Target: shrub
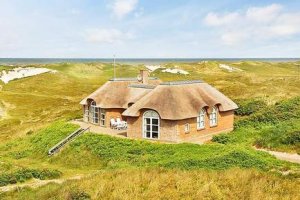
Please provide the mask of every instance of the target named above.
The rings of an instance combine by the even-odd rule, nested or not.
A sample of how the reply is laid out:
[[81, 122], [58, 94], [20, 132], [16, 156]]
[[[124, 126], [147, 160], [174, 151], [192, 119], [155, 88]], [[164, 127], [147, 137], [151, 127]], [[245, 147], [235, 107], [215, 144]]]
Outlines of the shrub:
[[267, 148], [282, 151], [291, 150], [295, 151], [300, 152], [300, 130], [299, 132], [300, 124], [300, 120], [292, 120], [294, 121], [290, 121], [266, 128], [263, 129], [260, 133], [258, 137], [255, 141], [255, 145], [259, 147]]
[[292, 132], [288, 134], [283, 138], [282, 137], [281, 142], [282, 144], [291, 145], [297, 145], [295, 144], [300, 143], [300, 131], [296, 131]]
[[217, 135], [214, 135], [212, 139], [213, 142], [217, 142], [223, 144], [227, 144], [230, 140], [230, 136], [226, 134], [221, 134]]
[[251, 115], [244, 119], [239, 120], [235, 123], [235, 127], [249, 126], [257, 127], [263, 124], [275, 124], [284, 121], [295, 119], [299, 119], [300, 117], [300, 97], [296, 97], [294, 98], [282, 101], [279, 102], [274, 105], [264, 107], [264, 108], [257, 112]]
[[52, 179], [60, 177], [62, 174], [60, 171], [56, 170], [42, 169], [44, 170], [30, 169], [22, 169], [15, 172], [5, 174], [1, 174], [0, 177], [0, 186], [4, 186], [10, 184], [14, 184], [19, 182], [23, 182], [32, 178], [40, 179], [41, 180], [48, 179]]
[[258, 111], [263, 108], [266, 107], [266, 103], [264, 101], [255, 99], [252, 99], [248, 100], [238, 101], [238, 105], [239, 107], [236, 111], [235, 109], [235, 114], [241, 116], [247, 116], [257, 112]]

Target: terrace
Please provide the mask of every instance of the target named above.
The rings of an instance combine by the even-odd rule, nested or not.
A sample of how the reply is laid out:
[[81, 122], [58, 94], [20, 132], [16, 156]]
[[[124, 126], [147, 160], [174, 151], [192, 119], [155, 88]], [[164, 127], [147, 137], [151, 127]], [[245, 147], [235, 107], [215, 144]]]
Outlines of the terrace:
[[92, 123], [87, 123], [82, 120], [74, 120], [70, 122], [77, 125], [79, 125], [82, 129], [86, 129], [89, 128], [90, 132], [97, 133], [105, 134], [115, 136], [123, 137], [127, 137], [127, 130], [123, 130], [113, 129], [109, 127], [102, 127], [98, 125], [90, 124]]

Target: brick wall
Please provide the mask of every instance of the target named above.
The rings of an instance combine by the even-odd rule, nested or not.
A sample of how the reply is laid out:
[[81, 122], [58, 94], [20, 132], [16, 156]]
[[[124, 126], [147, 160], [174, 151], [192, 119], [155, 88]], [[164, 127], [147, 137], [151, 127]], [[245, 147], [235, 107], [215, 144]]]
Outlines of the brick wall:
[[[207, 114], [205, 117], [205, 128], [197, 131], [197, 118], [193, 118], [189, 119], [175, 121], [173, 120], [160, 120], [160, 140], [167, 141], [173, 141], [175, 142], [187, 140], [194, 137], [203, 136], [214, 133], [224, 132], [225, 131], [229, 131], [233, 129], [234, 114], [233, 111], [229, 111], [223, 112], [218, 113], [218, 124], [214, 127], [210, 127], [209, 122], [209, 117]], [[131, 138], [143, 138], [142, 124], [143, 124], [142, 120], [144, 111], [142, 111], [139, 117], [128, 117], [127, 120], [128, 125], [127, 136]], [[185, 134], [184, 128], [186, 123], [190, 123], [190, 132]]]
[[[166, 120], [160, 120], [160, 136], [159, 140], [166, 141], [177, 141], [179, 137], [177, 129], [177, 123], [176, 121]], [[145, 111], [142, 111], [139, 117], [127, 117], [128, 128], [127, 131], [127, 136], [131, 138], [143, 138], [143, 115]]]
[[[211, 127], [210, 128], [209, 115], [205, 115], [205, 128], [203, 129], [197, 130], [197, 118], [194, 118], [182, 120], [178, 121], [178, 126], [180, 138], [182, 140], [199, 136], [222, 132], [225, 131], [229, 131], [233, 129], [234, 115], [233, 111], [228, 111], [224, 112], [219, 112], [218, 115], [218, 121], [217, 126]], [[190, 131], [189, 133], [185, 133], [185, 124], [186, 124], [189, 123], [190, 127]]]
[[111, 109], [105, 109], [106, 116], [105, 119], [105, 127], [110, 127], [110, 121], [113, 117], [116, 121], [116, 118], [120, 118], [121, 120], [125, 120], [123, 116], [122, 117], [122, 113], [126, 110], [125, 109], [119, 108], [113, 108]]
[[[116, 118], [120, 118], [122, 120], [126, 120], [122, 115], [122, 114], [125, 110], [126, 109], [118, 108], [113, 108], [111, 109], [104, 109], [105, 111], [105, 127], [110, 127], [110, 119], [114, 118], [116, 121]], [[84, 114], [85, 108], [88, 106], [83, 106], [83, 117], [84, 119]], [[100, 111], [99, 114], [99, 123], [95, 124], [100, 126]]]

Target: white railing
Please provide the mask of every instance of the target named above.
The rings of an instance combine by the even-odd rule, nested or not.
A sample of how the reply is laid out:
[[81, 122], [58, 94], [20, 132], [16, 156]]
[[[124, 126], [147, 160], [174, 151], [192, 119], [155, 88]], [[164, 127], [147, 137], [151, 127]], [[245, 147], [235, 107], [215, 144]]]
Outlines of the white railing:
[[69, 142], [73, 140], [73, 139], [86, 131], [90, 129], [90, 127], [89, 127], [85, 129], [80, 128], [75, 131], [62, 140], [54, 146], [48, 151], [48, 155], [54, 155], [56, 153], [64, 146]]

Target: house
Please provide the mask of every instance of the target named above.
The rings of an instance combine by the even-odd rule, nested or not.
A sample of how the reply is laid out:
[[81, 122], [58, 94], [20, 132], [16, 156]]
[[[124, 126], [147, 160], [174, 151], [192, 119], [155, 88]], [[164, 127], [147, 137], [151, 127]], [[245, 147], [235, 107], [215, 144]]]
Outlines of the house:
[[234, 114], [234, 110], [238, 108], [234, 102], [216, 89], [208, 84], [200, 80], [167, 82], [161, 82], [158, 78], [149, 77], [148, 71], [142, 70], [138, 78], [122, 78], [112, 79], [105, 84], [93, 93], [81, 101], [81, 105], [83, 105], [84, 117], [84, 121], [105, 127], [110, 127], [110, 119], [115, 118], [120, 118], [128, 123], [127, 137], [134, 138], [142, 138], [175, 142], [192, 140], [204, 136], [233, 130]]

